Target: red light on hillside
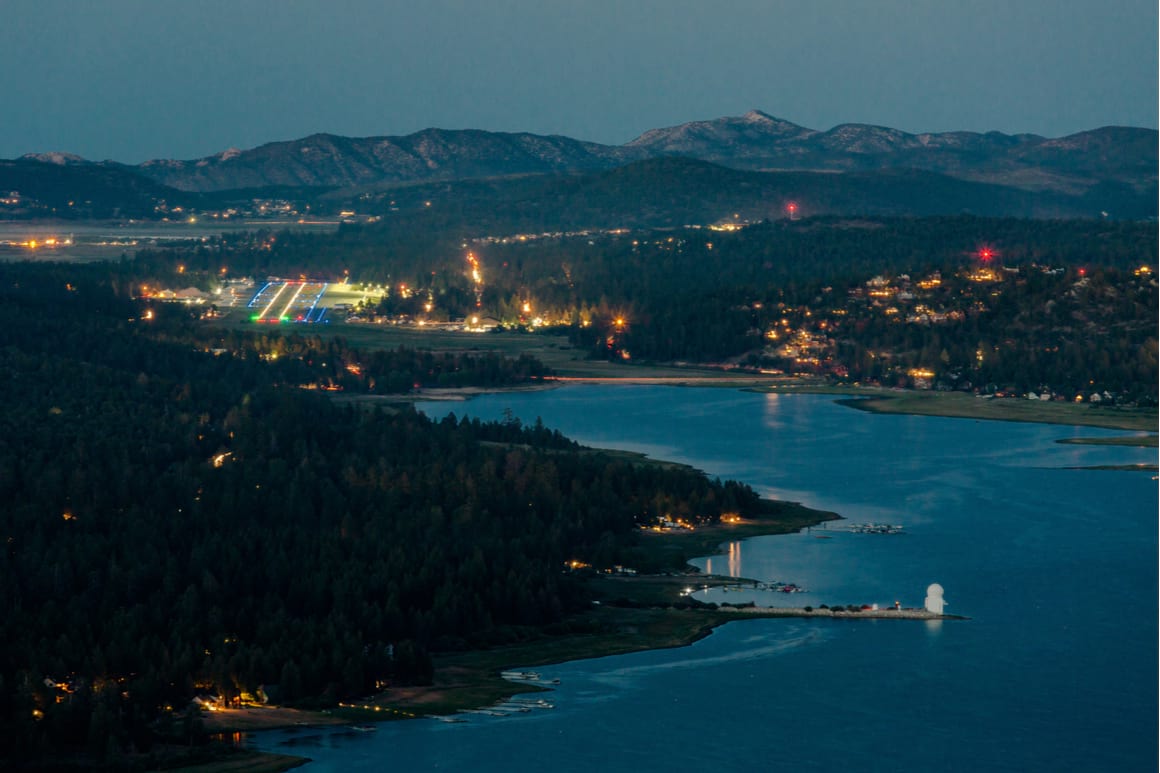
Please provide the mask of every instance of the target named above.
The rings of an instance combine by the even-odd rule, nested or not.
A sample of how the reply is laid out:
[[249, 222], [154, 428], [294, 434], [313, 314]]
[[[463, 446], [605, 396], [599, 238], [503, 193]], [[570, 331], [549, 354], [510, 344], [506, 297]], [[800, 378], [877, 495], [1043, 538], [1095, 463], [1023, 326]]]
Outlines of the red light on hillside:
[[985, 262], [989, 262], [994, 256], [994, 252], [989, 248], [982, 248], [979, 252], [979, 256], [981, 260]]
[[797, 206], [795, 202], [790, 202], [786, 207], [787, 211], [792, 214], [796, 212]]

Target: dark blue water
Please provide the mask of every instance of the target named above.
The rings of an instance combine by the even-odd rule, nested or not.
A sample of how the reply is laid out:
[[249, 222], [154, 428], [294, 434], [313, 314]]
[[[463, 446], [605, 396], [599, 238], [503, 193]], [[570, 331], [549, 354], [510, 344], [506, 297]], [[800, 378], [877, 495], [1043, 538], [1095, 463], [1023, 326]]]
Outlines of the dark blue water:
[[556, 708], [501, 718], [474, 716], [460, 725], [427, 720], [382, 725], [376, 733], [301, 731], [258, 735], [256, 747], [315, 758], [306, 770], [667, 771], [714, 765], [717, 770], [858, 771], [1123, 771], [1157, 769], [1157, 484], [1147, 473], [1067, 469], [1081, 466], [1156, 462], [1155, 450], [1057, 444], [1057, 438], [1121, 434], [1068, 427], [865, 414], [815, 395], [770, 396], [726, 390], [652, 387], [574, 387], [550, 392], [492, 395], [464, 404], [422, 406], [431, 416], [454, 412], [498, 419], [506, 408], [529, 423], [537, 418], [586, 444], [640, 450], [750, 483], [763, 494], [836, 511], [851, 521], [902, 523], [905, 535], [852, 534], [835, 524], [800, 535], [761, 538], [733, 545], [699, 565], [716, 573], [796, 583], [810, 592], [796, 595], [715, 592], [714, 599], [786, 605], [872, 603], [919, 606], [931, 581], [944, 585], [949, 611], [969, 616], [969, 622], [748, 620], [727, 625], [691, 647], [570, 663], [538, 670], [562, 683], [550, 696]]

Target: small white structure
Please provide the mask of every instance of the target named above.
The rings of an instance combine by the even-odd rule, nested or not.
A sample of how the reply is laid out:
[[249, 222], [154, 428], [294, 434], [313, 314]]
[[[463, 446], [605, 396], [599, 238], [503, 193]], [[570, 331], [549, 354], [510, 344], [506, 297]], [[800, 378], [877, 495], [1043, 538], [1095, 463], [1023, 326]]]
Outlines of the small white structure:
[[926, 597], [924, 601], [925, 610], [931, 613], [940, 615], [944, 614], [945, 601], [943, 597], [944, 589], [940, 584], [934, 583], [928, 587]]

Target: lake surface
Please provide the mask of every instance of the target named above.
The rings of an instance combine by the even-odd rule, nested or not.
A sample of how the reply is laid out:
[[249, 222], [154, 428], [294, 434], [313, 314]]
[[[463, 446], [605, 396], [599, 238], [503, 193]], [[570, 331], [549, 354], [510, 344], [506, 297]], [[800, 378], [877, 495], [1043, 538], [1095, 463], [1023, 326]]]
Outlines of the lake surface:
[[636, 450], [748, 483], [762, 494], [839, 512], [851, 522], [901, 523], [904, 535], [855, 534], [842, 521], [798, 535], [756, 538], [697, 562], [704, 571], [800, 585], [807, 593], [714, 592], [701, 598], [783, 605], [871, 603], [921, 606], [929, 583], [943, 584], [949, 612], [966, 615], [969, 621], [837, 620], [749, 620], [728, 624], [690, 647], [569, 663], [537, 670], [561, 684], [547, 696], [555, 707], [507, 717], [471, 716], [461, 725], [424, 720], [383, 724], [374, 733], [308, 730], [257, 734], [249, 743], [256, 748], [311, 757], [308, 773], [344, 770], [585, 771], [764, 770], [817, 771], [1155, 771], [1157, 756], [1157, 484], [1148, 473], [1068, 468], [1157, 461], [1156, 450], [1057, 444], [1059, 438], [1125, 434], [1095, 429], [862, 413], [813, 395], [766, 395], [721, 389], [579, 386], [544, 392], [489, 395], [464, 403], [420, 405], [432, 417], [451, 412], [498, 420], [507, 408], [527, 423], [537, 419], [588, 445]]

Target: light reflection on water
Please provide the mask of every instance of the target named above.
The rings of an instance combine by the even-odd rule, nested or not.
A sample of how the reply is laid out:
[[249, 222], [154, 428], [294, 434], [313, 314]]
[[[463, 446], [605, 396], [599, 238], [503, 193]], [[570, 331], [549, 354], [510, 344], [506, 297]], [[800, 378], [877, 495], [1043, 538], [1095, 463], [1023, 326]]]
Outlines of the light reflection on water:
[[[546, 424], [591, 445], [664, 451], [664, 457], [752, 484], [758, 491], [841, 513], [850, 521], [902, 523], [905, 535], [854, 534], [838, 522], [800, 534], [729, 542], [699, 565], [738, 576], [797, 583], [807, 594], [770, 593], [779, 606], [862, 603], [921, 605], [927, 584], [938, 580], [947, 590], [948, 612], [969, 615], [970, 621], [751, 620], [726, 626], [688, 648], [569, 663], [537, 670], [561, 682], [549, 711], [448, 725], [431, 720], [383, 725], [376, 734], [311, 734], [308, 771], [416, 769], [491, 771], [671, 770], [703, 765], [725, 770], [850, 770], [917, 771], [1150, 770], [1156, 760], [1156, 483], [1140, 473], [1065, 470], [1069, 466], [1156, 462], [1152, 449], [1058, 445], [1058, 437], [1115, 435], [1109, 431], [906, 416], [878, 416], [836, 406], [826, 397], [794, 395], [765, 396], [720, 390], [578, 386], [549, 392], [485, 396], [453, 409], [495, 419], [508, 407], [527, 423], [540, 416]], [[263, 733], [257, 745], [287, 752], [290, 737]], [[745, 591], [714, 592], [740, 603]]]

